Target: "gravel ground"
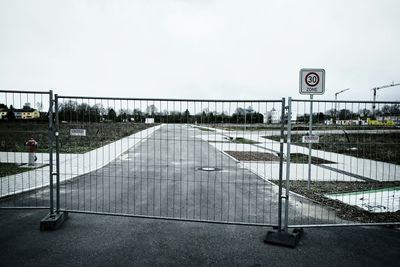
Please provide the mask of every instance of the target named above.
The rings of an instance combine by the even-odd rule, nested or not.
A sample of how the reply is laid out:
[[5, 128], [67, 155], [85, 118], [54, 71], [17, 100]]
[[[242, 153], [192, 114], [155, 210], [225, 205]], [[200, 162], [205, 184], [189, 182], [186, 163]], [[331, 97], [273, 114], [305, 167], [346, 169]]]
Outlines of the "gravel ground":
[[[345, 203], [325, 197], [325, 194], [351, 192], [357, 192], [367, 190], [400, 186], [400, 181], [392, 182], [311, 182], [311, 190], [307, 190], [307, 181], [290, 181], [290, 190], [308, 198], [320, 204], [334, 208], [337, 211], [337, 215], [343, 219], [367, 223], [394, 222], [400, 222], [400, 211], [395, 212], [377, 213], [371, 213], [358, 207], [345, 204]], [[270, 153], [256, 152], [224, 151], [233, 157], [241, 161], [279, 161], [279, 156]], [[293, 155], [291, 162], [297, 162], [303, 160], [303, 154], [298, 155]], [[313, 164], [321, 164], [326, 163], [321, 159], [313, 157]], [[278, 184], [278, 181], [272, 181], [273, 183]], [[304, 158], [308, 160], [308, 156]]]
[[[400, 222], [400, 211], [395, 212], [377, 213], [372, 213], [355, 206], [351, 206], [339, 201], [330, 199], [323, 195], [330, 193], [353, 192], [383, 188], [388, 188], [398, 186], [400, 186], [400, 182], [311, 182], [310, 190], [307, 190], [307, 181], [290, 181], [290, 190], [315, 201], [323, 205], [329, 206], [336, 209], [338, 216], [344, 219], [367, 223], [394, 222]], [[279, 181], [271, 181], [277, 185]]]
[[256, 152], [252, 152], [232, 151], [224, 151], [228, 154], [240, 161], [279, 161], [279, 156], [275, 155], [271, 153]]
[[[299, 153], [291, 153], [291, 158], [290, 162], [295, 163], [302, 163], [307, 164], [309, 156], [305, 154]], [[321, 158], [320, 158], [312, 156], [311, 159], [311, 164], [317, 164], [315, 165], [322, 164], [332, 164], [336, 162], [329, 161]]]
[[[270, 153], [261, 152], [239, 151], [223, 151], [240, 161], [279, 161], [280, 160], [279, 155], [277, 155]], [[303, 154], [299, 153], [291, 153], [291, 162], [294, 163], [308, 163], [308, 155]], [[330, 161], [320, 158], [316, 157], [312, 157], [311, 161], [313, 165], [314, 164], [330, 164], [335, 162]]]

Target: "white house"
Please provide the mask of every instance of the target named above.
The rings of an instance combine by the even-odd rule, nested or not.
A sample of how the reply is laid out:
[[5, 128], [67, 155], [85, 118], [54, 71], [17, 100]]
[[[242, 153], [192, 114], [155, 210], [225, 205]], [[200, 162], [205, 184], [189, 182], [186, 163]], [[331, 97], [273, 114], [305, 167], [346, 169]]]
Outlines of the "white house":
[[[275, 110], [275, 108], [272, 108], [272, 110], [268, 112], [264, 113], [264, 123], [269, 123], [276, 124], [281, 122], [281, 110]], [[297, 121], [297, 113], [296, 113], [292, 111], [292, 115], [291, 120], [292, 123], [296, 123]]]
[[146, 118], [145, 120], [145, 124], [154, 124], [154, 118]]

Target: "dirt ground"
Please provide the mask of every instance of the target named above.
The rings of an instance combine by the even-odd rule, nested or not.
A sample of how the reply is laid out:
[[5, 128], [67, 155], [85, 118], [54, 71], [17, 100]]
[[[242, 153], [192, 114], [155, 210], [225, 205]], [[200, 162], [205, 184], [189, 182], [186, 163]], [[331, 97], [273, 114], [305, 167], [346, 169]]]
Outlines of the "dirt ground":
[[[351, 206], [337, 200], [333, 200], [325, 197], [325, 194], [333, 193], [354, 192], [383, 188], [387, 188], [400, 186], [400, 181], [394, 182], [311, 182], [309, 191], [307, 188], [307, 181], [290, 181], [290, 190], [304, 196], [321, 204], [334, 208], [336, 211], [338, 216], [344, 219], [367, 223], [394, 222], [400, 222], [400, 211], [394, 212], [376, 213], [372, 213], [355, 206]], [[276, 180], [272, 183], [279, 184]]]
[[[153, 124], [123, 123], [116, 123], [109, 122], [105, 123], [70, 123], [60, 124], [59, 138], [60, 144], [60, 153], [83, 153], [102, 146], [119, 139], [125, 137], [155, 125]], [[48, 152], [48, 122], [44, 121], [31, 121], [27, 122], [24, 121], [20, 122], [2, 122], [0, 130], [0, 151], [13, 152], [26, 152], [25, 142], [32, 136], [38, 143], [37, 152]], [[86, 129], [86, 136], [82, 137], [70, 136], [70, 129]]]
[[[325, 196], [326, 194], [364, 191], [383, 188], [387, 188], [400, 186], [400, 181], [390, 182], [338, 182], [311, 182], [309, 191], [307, 188], [307, 181], [290, 181], [290, 190], [308, 198], [320, 204], [334, 208], [337, 212], [338, 216], [344, 219], [349, 220], [367, 223], [394, 222], [400, 221], [400, 212], [372, 213], [355, 206], [351, 206], [337, 200], [333, 200]], [[240, 161], [272, 161], [279, 162], [279, 156], [271, 153], [253, 152], [229, 151], [224, 151], [228, 154]], [[300, 159], [295, 157], [294, 154], [290, 161], [299, 163], [304, 156], [300, 155]], [[312, 159], [319, 164], [323, 164], [318, 159]], [[278, 185], [278, 181], [274, 180], [272, 182]]]
[[[242, 151], [224, 151], [228, 154], [240, 161], [279, 161], [279, 155], [277, 154], [268, 153], [264, 152]], [[291, 153], [291, 156], [290, 161], [293, 163], [308, 163], [308, 155], [303, 154], [299, 153]], [[311, 159], [311, 163], [314, 164], [327, 164], [334, 163], [334, 162], [323, 159], [316, 157], [312, 157]], [[286, 159], [283, 160], [286, 161]]]
[[[60, 125], [60, 149], [61, 153], [84, 153], [120, 139], [153, 126], [155, 124], [123, 123], [69, 123]], [[84, 137], [70, 136], [70, 129], [86, 129], [86, 136]]]
[[271, 153], [255, 152], [251, 152], [231, 151], [224, 151], [228, 154], [240, 161], [279, 161], [279, 156], [275, 155]]
[[[330, 134], [328, 133], [320, 134], [320, 140], [318, 144], [312, 144], [312, 148], [320, 150], [354, 156], [360, 158], [375, 160], [396, 164], [400, 164], [400, 133], [381, 133], [377, 132], [375, 133], [362, 133]], [[294, 145], [309, 147], [308, 144], [302, 143], [302, 135], [298, 134], [293, 134], [291, 138]], [[273, 139], [271, 140], [280, 141], [280, 136], [265, 136], [264, 138]]]

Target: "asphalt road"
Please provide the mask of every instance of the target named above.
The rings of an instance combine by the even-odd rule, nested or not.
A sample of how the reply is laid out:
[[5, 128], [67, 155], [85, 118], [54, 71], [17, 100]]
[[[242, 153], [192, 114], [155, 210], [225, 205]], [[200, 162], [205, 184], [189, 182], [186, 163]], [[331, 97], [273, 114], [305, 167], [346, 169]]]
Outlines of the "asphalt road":
[[[250, 223], [273, 225], [278, 223], [278, 192], [277, 187], [259, 177], [241, 166], [235, 161], [200, 138], [199, 134], [212, 135], [213, 132], [204, 131], [181, 124], [169, 124], [163, 126], [153, 134], [112, 162], [104, 167], [95, 171], [63, 183], [60, 188], [60, 209], [94, 212], [99, 212], [188, 219], [193, 220]], [[333, 211], [317, 205], [304, 199], [298, 199], [290, 208], [290, 221], [296, 224], [304, 224], [334, 222], [342, 222], [335, 215]], [[48, 203], [49, 189], [45, 188], [40, 190], [3, 200], [2, 206], [36, 206], [39, 204]], [[216, 171], [201, 170], [201, 168], [216, 168]], [[269, 163], [264, 166], [268, 168]]]
[[[133, 218], [71, 213], [68, 219], [59, 230], [50, 232], [39, 232], [39, 222], [47, 214], [48, 210], [0, 210], [0, 266], [46, 266], [50, 265], [73, 266], [124, 266], [129, 265], [148, 266], [207, 265], [232, 266], [397, 266], [400, 259], [400, 231], [381, 227], [358, 227], [307, 229], [297, 248], [291, 249], [264, 244], [264, 239], [269, 227], [246, 226], [191, 222], [170, 221], [159, 219]], [[176, 125], [168, 125], [112, 163], [103, 168], [63, 184], [61, 188], [61, 207], [72, 210], [116, 213], [187, 219], [275, 224], [277, 220], [277, 195], [276, 188], [238, 165], [235, 161], [213, 148], [196, 136], [211, 133]], [[36, 191], [1, 200], [5, 206], [39, 206], [48, 204], [48, 187]], [[299, 223], [324, 223], [327, 219], [309, 218], [307, 209], [321, 209], [321, 218], [330, 214], [329, 222], [337, 219], [323, 208], [302, 199], [300, 206], [290, 206], [290, 216]], [[211, 172], [196, 170], [201, 167], [216, 167], [222, 170]]]
[[[99, 212], [188, 219], [192, 220], [271, 224], [278, 224], [278, 194], [277, 187], [260, 178], [241, 166], [235, 161], [200, 138], [200, 134], [211, 135], [215, 133], [192, 128], [186, 125], [170, 124], [165, 125], [126, 153], [103, 168], [88, 174], [76, 178], [61, 185], [61, 196], [60, 200], [62, 209], [93, 212]], [[298, 199], [290, 208], [290, 221], [296, 224], [303, 224], [333, 222], [340, 222], [332, 210], [326, 209], [304, 199]], [[48, 203], [49, 193], [48, 187], [30, 193], [3, 200], [2, 206], [35, 206]], [[203, 168], [216, 168], [216, 171], [203, 171]], [[265, 169], [270, 164], [279, 164], [270, 162], [265, 164]]]
[[43, 232], [39, 231], [39, 222], [48, 212], [44, 210], [0, 210], [0, 266], [177, 266], [375, 266], [398, 266], [400, 259], [400, 232], [392, 229], [377, 227], [359, 227], [307, 229], [298, 246], [294, 249], [265, 244], [263, 240], [269, 228], [231, 225], [220, 225], [204, 223], [183, 222], [80, 214], [72, 214], [58, 231]]

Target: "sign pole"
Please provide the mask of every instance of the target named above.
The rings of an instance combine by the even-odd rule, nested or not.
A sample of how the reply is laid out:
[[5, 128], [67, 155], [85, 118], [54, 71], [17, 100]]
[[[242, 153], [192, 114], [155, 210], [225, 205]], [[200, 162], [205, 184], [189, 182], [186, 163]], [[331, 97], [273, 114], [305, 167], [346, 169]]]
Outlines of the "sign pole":
[[309, 131], [308, 135], [303, 136], [302, 141], [304, 143], [309, 143], [308, 148], [309, 148], [308, 165], [308, 174], [307, 189], [310, 190], [311, 178], [312, 149], [312, 143], [319, 143], [319, 136], [313, 136], [312, 131], [313, 107], [313, 94], [324, 94], [325, 90], [325, 69], [301, 69], [299, 77], [299, 86], [300, 94], [306, 94], [310, 95], [310, 103], [309, 126]]
[[[310, 190], [311, 174], [311, 170], [312, 148], [312, 144], [310, 141], [309, 145], [309, 149], [308, 166], [308, 176], [307, 189]], [[314, 95], [310, 94], [310, 108], [309, 125], [309, 135], [311, 138], [312, 134], [312, 128], [313, 110], [313, 96]]]

